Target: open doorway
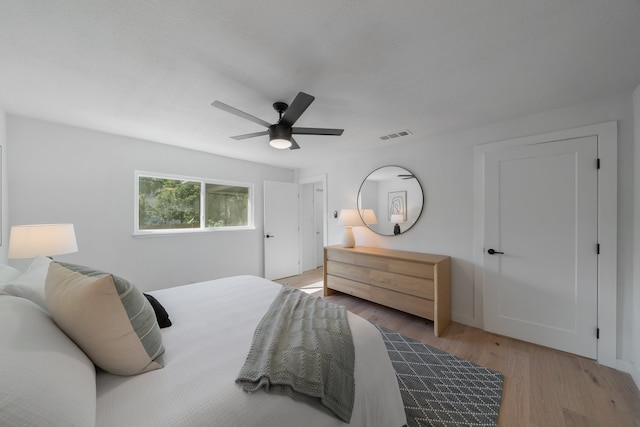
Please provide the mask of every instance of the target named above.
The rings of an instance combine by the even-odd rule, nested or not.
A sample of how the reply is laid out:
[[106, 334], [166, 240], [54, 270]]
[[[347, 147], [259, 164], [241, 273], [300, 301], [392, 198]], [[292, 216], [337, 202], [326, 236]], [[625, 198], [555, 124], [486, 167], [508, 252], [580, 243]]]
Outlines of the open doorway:
[[327, 224], [326, 203], [327, 199], [326, 190], [326, 176], [300, 179], [300, 224], [301, 228], [300, 232], [301, 240], [300, 244], [301, 252], [301, 264], [303, 272], [319, 268], [323, 266], [323, 249], [326, 244]]

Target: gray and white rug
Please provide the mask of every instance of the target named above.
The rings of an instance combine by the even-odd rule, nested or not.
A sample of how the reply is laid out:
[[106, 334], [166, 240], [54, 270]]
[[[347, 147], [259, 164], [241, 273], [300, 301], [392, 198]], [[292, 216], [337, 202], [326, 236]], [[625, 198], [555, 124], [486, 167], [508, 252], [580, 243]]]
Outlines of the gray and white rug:
[[498, 417], [502, 395], [503, 377], [502, 373], [488, 369], [417, 341], [380, 326], [374, 325], [380, 330], [392, 363], [397, 375], [409, 427], [418, 426], [458, 427], [463, 426], [497, 426]]

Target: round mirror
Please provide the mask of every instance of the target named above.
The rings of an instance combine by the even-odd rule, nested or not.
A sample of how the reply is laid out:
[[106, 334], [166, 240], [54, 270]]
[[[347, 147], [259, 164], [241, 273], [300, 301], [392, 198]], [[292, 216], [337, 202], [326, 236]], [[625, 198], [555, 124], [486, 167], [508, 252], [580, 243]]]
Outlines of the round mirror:
[[396, 166], [386, 166], [375, 170], [367, 176], [361, 185], [358, 194], [357, 207], [363, 222], [371, 230], [378, 234], [390, 236], [400, 234], [408, 230], [416, 223], [422, 212], [424, 199], [422, 187], [413, 173], [404, 168]]

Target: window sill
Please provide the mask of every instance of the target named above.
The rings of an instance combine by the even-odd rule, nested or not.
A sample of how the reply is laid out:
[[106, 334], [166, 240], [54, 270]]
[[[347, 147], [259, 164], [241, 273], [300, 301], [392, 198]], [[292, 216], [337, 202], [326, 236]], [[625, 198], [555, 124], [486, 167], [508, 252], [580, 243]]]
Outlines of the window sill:
[[198, 235], [209, 234], [223, 232], [246, 231], [251, 231], [256, 230], [255, 226], [248, 227], [232, 227], [218, 228], [196, 229], [187, 229], [165, 230], [139, 231], [135, 231], [132, 233], [132, 237], [137, 238], [149, 238], [175, 236]]

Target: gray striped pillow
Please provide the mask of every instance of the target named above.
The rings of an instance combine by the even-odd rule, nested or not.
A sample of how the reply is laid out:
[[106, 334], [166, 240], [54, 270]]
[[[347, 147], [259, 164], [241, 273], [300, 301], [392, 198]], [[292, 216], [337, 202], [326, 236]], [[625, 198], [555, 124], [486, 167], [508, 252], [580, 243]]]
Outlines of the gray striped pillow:
[[54, 261], [50, 263], [45, 286], [45, 294], [50, 313], [55, 322], [89, 357], [97, 366], [110, 373], [121, 375], [134, 375], [163, 367], [162, 357], [164, 350], [160, 329], [157, 323], [154, 310], [142, 293], [129, 281], [117, 276], [82, 266]]

